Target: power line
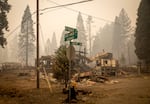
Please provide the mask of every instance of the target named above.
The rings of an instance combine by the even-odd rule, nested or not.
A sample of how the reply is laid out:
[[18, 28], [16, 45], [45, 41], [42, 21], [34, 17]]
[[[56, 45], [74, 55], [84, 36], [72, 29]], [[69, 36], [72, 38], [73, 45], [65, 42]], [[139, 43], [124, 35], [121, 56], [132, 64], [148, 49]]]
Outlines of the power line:
[[40, 15], [42, 15], [49, 12], [55, 11], [61, 8], [55, 8], [55, 9], [44, 12], [41, 12]]
[[[68, 6], [77, 4], [87, 2], [92, 1], [94, 0], [85, 0], [77, 2], [66, 4], [60, 5], [46, 8], [38, 10], [40, 11], [44, 11], [48, 9], [52, 9], [55, 8]], [[7, 35], [7, 38], [15, 32], [21, 25], [22, 24], [19, 25], [12, 31]], [[36, 11], [32, 13], [31, 16], [37, 13], [37, 11]], [[30, 16], [26, 18], [27, 20]], [[43, 13], [40, 13], [41, 16]], [[24, 23], [26, 21], [25, 19]], [[56, 8], [55, 10], [57, 10]], [[53, 9], [52, 11], [54, 11]], [[46, 12], [45, 11], [45, 13], [46, 13]]]
[[60, 5], [52, 7], [44, 8], [45, 9], [40, 9], [40, 11], [43, 11], [49, 9], [55, 8], [68, 6], [77, 4], [82, 3], [89, 2], [90, 1], [94, 1], [92, 0], [84, 0], [82, 1], [77, 2], [66, 4]]
[[20, 28], [21, 24], [17, 26], [14, 30], [9, 33], [6, 37], [7, 38], [12, 34], [19, 28]]
[[[40, 11], [44, 11], [48, 9], [53, 9], [54, 7], [54, 10], [52, 10], [45, 12], [41, 12], [40, 15], [42, 15], [46, 13], [54, 11], [59, 9], [61, 9], [57, 7], [62, 7], [75, 12], [79, 12], [84, 15], [89, 16], [91, 16], [96, 19], [107, 22], [115, 23], [115, 22], [110, 20], [105, 19], [100, 17], [93, 16], [89, 14], [81, 12], [77, 10], [71, 8], [65, 7], [68, 6], [81, 3], [86, 2], [93, 1], [91, 0], [86, 0], [78, 2], [72, 3], [61, 5], [53, 1], [49, 0], [46, 0], [53, 3], [57, 5], [57, 6], [50, 7], [38, 10]], [[15, 32], [21, 25], [22, 24], [19, 25], [12, 31], [7, 35], [7, 38]], [[32, 13], [31, 16], [35, 15], [36, 13], [36, 11]], [[27, 19], [30, 17], [25, 18]], [[116, 23], [116, 24], [120, 24], [118, 23]]]
[[[74, 12], [78, 12], [79, 14], [79, 12], [84, 15], [88, 16], [92, 16], [94, 18], [102, 21], [114, 23], [114, 21], [109, 20], [99, 17], [98, 17], [85, 13], [82, 12], [68, 7], [63, 6], [63, 8], [65, 8]], [[59, 6], [60, 5], [62, 5], [58, 3], [50, 0], [46, 0], [48, 1]]]
[[[21, 25], [20, 23], [17, 27], [16, 25], [16, 28], [10, 32], [7, 36], [7, 38], [11, 35], [20, 27], [21, 27]], [[30, 18], [30, 16], [28, 16], [23, 22], [23, 23], [27, 21], [26, 20]], [[37, 12], [33, 12], [31, 15], [31, 18], [35, 13]], [[33, 22], [33, 24], [34, 24], [34, 23]]]
[[[9, 33], [8, 34], [6, 37], [6, 38], [10, 38], [8, 37], [11, 36], [17, 29], [21, 27], [21, 24], [17, 25], [19, 26], [15, 26], [17, 27]], [[59, 7], [58, 9], [51, 10], [48, 12], [50, 12], [60, 9]], [[36, 12], [33, 12], [31, 15], [32, 16], [36, 14]], [[28, 19], [29, 19], [30, 15], [29, 17], [28, 16], [24, 22]], [[42, 13], [39, 14], [42, 15], [45, 13], [48, 13], [46, 12]], [[33, 23], [36, 24], [36, 22]]]
[[[87, 16], [91, 16], [96, 19], [102, 21], [104, 21], [108, 23], [108, 22], [111, 23], [115, 23], [115, 25], [119, 25], [120, 27], [120, 23], [110, 20], [99, 17], [88, 14], [74, 9], [64, 6], [62, 6], [64, 8], [72, 11], [75, 12], [79, 13], [79, 12], [84, 15]], [[51, 0], [46, 0], [48, 1], [61, 7], [61, 6], [62, 5], [58, 3]], [[42, 13], [42, 14], [50, 12], [51, 11], [49, 11]]]

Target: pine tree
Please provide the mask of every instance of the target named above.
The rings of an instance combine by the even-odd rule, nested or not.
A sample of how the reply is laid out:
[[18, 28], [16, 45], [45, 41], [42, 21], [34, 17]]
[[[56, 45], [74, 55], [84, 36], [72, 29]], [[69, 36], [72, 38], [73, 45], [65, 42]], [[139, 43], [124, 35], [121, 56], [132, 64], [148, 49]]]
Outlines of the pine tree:
[[51, 46], [50, 39], [48, 39], [45, 46], [45, 54], [47, 55], [51, 55]]
[[121, 56], [122, 53], [124, 55], [126, 59], [124, 60], [128, 61], [127, 57], [128, 55], [128, 51], [127, 47], [128, 49], [127, 44], [128, 44], [127, 41], [130, 36], [131, 38], [131, 28], [132, 30], [131, 25], [131, 21], [126, 12], [124, 9], [122, 9], [118, 17], [115, 18], [114, 28], [113, 39], [113, 53], [115, 57], [115, 58], [119, 59]]
[[77, 41], [80, 42], [86, 46], [87, 38], [86, 33], [85, 35], [85, 30], [83, 21], [80, 11], [77, 18], [77, 23], [76, 27], [78, 31], [78, 36]]
[[55, 57], [54, 70], [54, 77], [60, 80], [65, 79], [65, 82], [68, 78], [67, 79], [68, 75], [67, 77], [68, 73], [67, 73], [69, 69], [69, 61], [66, 55], [66, 49], [67, 51], [66, 46], [61, 45], [57, 50], [55, 53]]
[[121, 37], [120, 33], [121, 35], [121, 30], [120, 32], [121, 28], [119, 24], [119, 20], [117, 15], [115, 18], [114, 26], [113, 37], [112, 36], [113, 41], [112, 48], [113, 52], [113, 56], [118, 59], [119, 59], [120, 55], [121, 56], [120, 50], [121, 46], [120, 48], [121, 40], [120, 42]]
[[96, 55], [99, 51], [100, 53], [100, 46], [101, 48], [100, 39], [101, 38], [100, 35], [101, 30], [100, 28], [98, 32], [97, 32], [95, 37], [94, 38], [92, 50], [92, 55]]
[[0, 44], [4, 49], [4, 45], [6, 45], [7, 44], [6, 39], [5, 37], [4, 39], [4, 34], [3, 30], [6, 29], [4, 30], [8, 31], [8, 27], [7, 14], [10, 10], [11, 6], [8, 4], [8, 0], [0, 0], [0, 9], [1, 7], [0, 12]]
[[89, 47], [88, 46], [89, 50], [89, 56], [91, 56], [92, 50], [92, 42], [93, 40], [91, 34], [91, 23], [93, 22], [92, 17], [93, 16], [88, 16], [87, 21], [87, 29], [88, 33], [87, 31], [88, 35], [88, 43], [87, 43]]
[[113, 27], [113, 23], [111, 24], [106, 24], [103, 28], [98, 31], [95, 37], [95, 39], [93, 43], [93, 49], [92, 52], [93, 50], [93, 55], [95, 55], [95, 54], [103, 51], [104, 50], [108, 52], [112, 52], [112, 35]]
[[113, 23], [111, 24], [106, 24], [101, 31], [100, 36], [100, 40], [99, 41], [101, 45], [100, 49], [101, 51], [104, 50], [108, 52], [112, 52], [112, 35], [113, 27]]
[[150, 44], [150, 27], [149, 29], [150, 25], [150, 0], [141, 0], [141, 2], [138, 9], [138, 14], [137, 14], [138, 16], [136, 25], [137, 25], [135, 36], [136, 37], [135, 42], [135, 43], [136, 51], [135, 49], [136, 54], [140, 60], [146, 61], [145, 62], [146, 64], [150, 64], [150, 46], [149, 48]]
[[134, 46], [135, 39], [134, 34], [136, 33], [132, 33], [129, 39], [128, 40], [127, 44], [128, 56], [128, 61], [129, 65], [132, 65], [137, 63], [137, 57], [135, 51], [135, 44]]
[[60, 46], [63, 45], [65, 45], [64, 37], [65, 35], [65, 30], [63, 30], [60, 41]]
[[21, 30], [19, 36], [19, 44], [18, 42], [19, 50], [19, 58], [21, 62], [22, 62], [28, 66], [29, 62], [31, 66], [32, 65], [34, 64], [35, 54], [35, 36], [33, 28], [33, 21], [31, 15], [30, 9], [29, 6], [27, 6], [24, 12], [23, 19], [22, 17]]
[[53, 34], [51, 46], [52, 54], [54, 54], [57, 48], [57, 44], [55, 32]]

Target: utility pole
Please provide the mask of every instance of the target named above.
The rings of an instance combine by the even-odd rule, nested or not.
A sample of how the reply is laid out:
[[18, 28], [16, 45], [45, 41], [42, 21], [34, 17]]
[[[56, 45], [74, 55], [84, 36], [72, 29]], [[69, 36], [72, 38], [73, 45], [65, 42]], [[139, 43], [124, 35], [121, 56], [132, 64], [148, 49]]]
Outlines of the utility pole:
[[36, 61], [37, 71], [37, 83], [36, 83], [38, 90], [39, 88], [39, 83], [40, 85], [39, 80], [39, 0], [37, 0], [37, 5], [36, 12], [37, 10], [36, 19], [37, 23], [36, 26], [37, 40], [36, 45], [37, 43], [37, 61], [36, 59], [37, 63]]

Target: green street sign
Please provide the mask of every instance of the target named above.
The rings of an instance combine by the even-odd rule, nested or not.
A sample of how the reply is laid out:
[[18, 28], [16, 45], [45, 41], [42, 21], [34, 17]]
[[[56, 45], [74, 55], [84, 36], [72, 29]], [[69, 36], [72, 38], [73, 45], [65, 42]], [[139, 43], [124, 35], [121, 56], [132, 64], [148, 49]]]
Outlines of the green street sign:
[[66, 26], [65, 27], [65, 31], [69, 33], [66, 33], [64, 39], [66, 41], [68, 41], [73, 39], [77, 39], [78, 35], [78, 33], [77, 29]]
[[82, 43], [80, 42], [71, 42], [71, 45], [80, 45], [81, 47]]

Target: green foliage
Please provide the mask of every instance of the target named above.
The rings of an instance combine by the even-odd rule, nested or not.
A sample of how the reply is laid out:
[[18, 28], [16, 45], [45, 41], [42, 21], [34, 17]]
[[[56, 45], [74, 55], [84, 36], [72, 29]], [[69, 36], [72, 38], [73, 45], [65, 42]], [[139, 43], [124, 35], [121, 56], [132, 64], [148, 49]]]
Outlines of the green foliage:
[[4, 34], [3, 30], [6, 29], [4, 30], [8, 31], [8, 27], [7, 14], [9, 11], [11, 7], [8, 3], [8, 0], [0, 0], [0, 9], [1, 7], [0, 12], [0, 44], [4, 49], [4, 45], [6, 45], [7, 44], [6, 39], [5, 37], [4, 39]]
[[141, 2], [138, 9], [138, 14], [137, 14], [138, 16], [137, 21], [136, 25], [137, 24], [136, 32], [135, 33], [136, 41], [135, 39], [135, 43], [136, 51], [135, 49], [136, 54], [140, 60], [146, 61], [146, 62], [150, 63], [150, 53], [149, 55], [150, 51], [150, 0], [141, 0]]
[[69, 69], [69, 61], [66, 56], [66, 46], [62, 45], [62, 47], [61, 45], [55, 53], [55, 57], [54, 72], [54, 77], [60, 80], [62, 79], [66, 79], [67, 77], [67, 73]]

